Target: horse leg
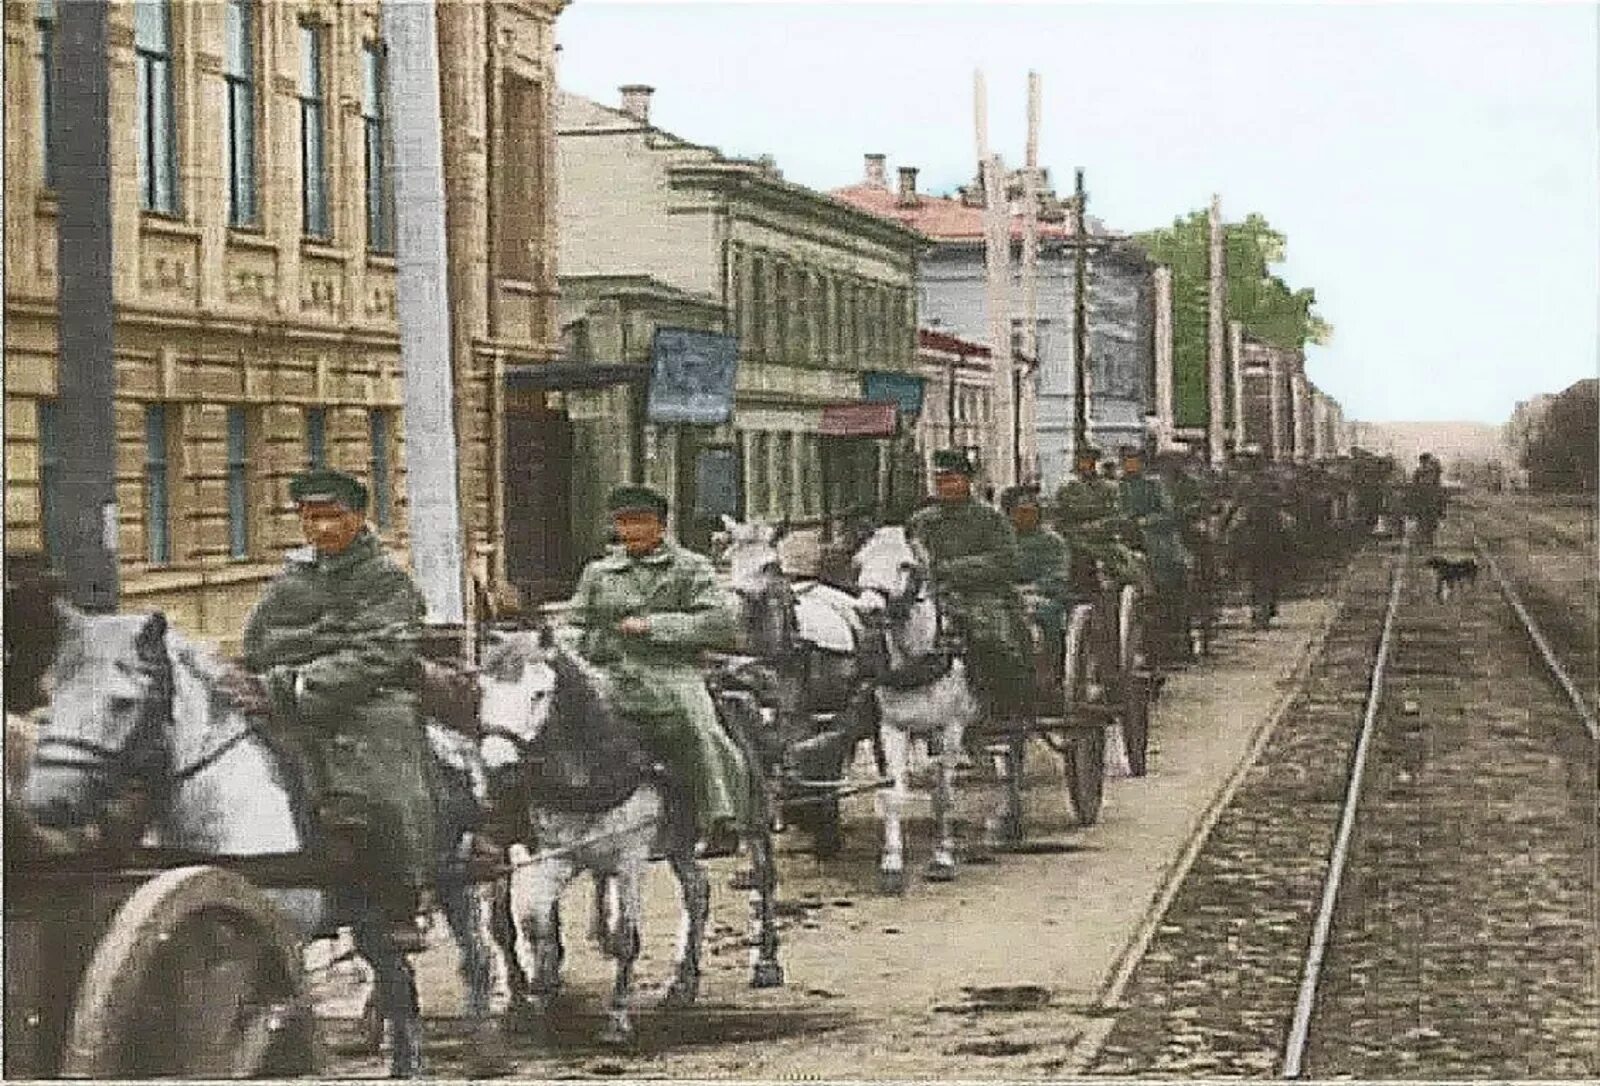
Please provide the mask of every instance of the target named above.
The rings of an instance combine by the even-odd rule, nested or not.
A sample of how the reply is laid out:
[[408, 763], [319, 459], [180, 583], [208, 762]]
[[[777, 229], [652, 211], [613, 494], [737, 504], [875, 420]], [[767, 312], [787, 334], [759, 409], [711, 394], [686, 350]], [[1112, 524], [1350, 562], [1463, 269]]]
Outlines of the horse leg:
[[778, 959], [778, 941], [775, 906], [777, 880], [775, 854], [771, 836], [763, 825], [750, 839], [755, 885], [749, 894], [751, 955], [751, 988], [781, 987], [784, 981], [781, 964]]
[[542, 1019], [550, 1003], [560, 992], [563, 954], [559, 908], [560, 895], [577, 872], [569, 858], [555, 858], [520, 869], [513, 876], [512, 894], [524, 933], [530, 941], [534, 959], [534, 970], [527, 1008], [535, 1023]]
[[910, 739], [906, 731], [896, 726], [884, 724], [879, 731], [886, 767], [893, 780], [892, 788], [878, 793], [877, 804], [883, 831], [883, 849], [880, 861], [880, 887], [884, 893], [901, 894], [905, 888], [902, 817], [908, 794], [909, 756]]
[[515, 1010], [525, 1009], [529, 997], [530, 983], [520, 957], [517, 945], [517, 931], [511, 903], [511, 878], [505, 877], [495, 881], [489, 919], [490, 935], [500, 951], [505, 967], [511, 1007]]
[[937, 764], [937, 775], [933, 796], [936, 842], [933, 856], [926, 869], [926, 877], [932, 881], [950, 881], [955, 878], [956, 870], [953, 809], [954, 811], [954, 779], [956, 766], [963, 744], [963, 727], [956, 721], [946, 725]]
[[602, 1042], [609, 1044], [626, 1044], [633, 1039], [633, 1025], [629, 1014], [634, 971], [641, 946], [642, 898], [642, 876], [646, 857], [628, 857], [614, 874], [618, 903], [618, 917], [617, 932], [610, 949], [616, 955], [616, 970], [608, 1011], [608, 1023], [601, 1036]]
[[483, 1076], [503, 1074], [511, 1070], [510, 1062], [502, 1046], [498, 1033], [489, 1028], [489, 1006], [493, 991], [493, 973], [490, 948], [483, 939], [481, 902], [474, 885], [452, 871], [438, 882], [438, 898], [460, 956], [459, 969], [466, 995], [465, 1008], [472, 1035], [469, 1059], [474, 1074]]
[[612, 930], [610, 897], [611, 889], [611, 880], [608, 873], [595, 870], [592, 874], [594, 888], [591, 921], [589, 932], [590, 939], [596, 946], [605, 947], [608, 943], [608, 937]]
[[1022, 810], [1021, 777], [1023, 754], [1023, 740], [1019, 735], [1006, 740], [1004, 746], [995, 750], [993, 755], [994, 767], [1002, 791], [994, 814], [989, 818], [986, 829], [987, 845], [993, 849], [1004, 849], [1017, 843], [1022, 837]]
[[392, 1031], [390, 1077], [414, 1078], [422, 1076], [422, 1032], [419, 1000], [412, 966], [393, 941], [388, 931], [386, 918], [376, 910], [365, 909], [354, 926], [354, 938], [357, 949], [373, 968], [375, 979], [375, 995]]
[[705, 930], [710, 912], [710, 886], [705, 866], [695, 857], [692, 849], [673, 851], [668, 860], [678, 885], [681, 909], [681, 919], [679, 941], [672, 979], [665, 993], [664, 1002], [668, 1007], [690, 1006], [697, 999], [701, 977], [701, 959]]

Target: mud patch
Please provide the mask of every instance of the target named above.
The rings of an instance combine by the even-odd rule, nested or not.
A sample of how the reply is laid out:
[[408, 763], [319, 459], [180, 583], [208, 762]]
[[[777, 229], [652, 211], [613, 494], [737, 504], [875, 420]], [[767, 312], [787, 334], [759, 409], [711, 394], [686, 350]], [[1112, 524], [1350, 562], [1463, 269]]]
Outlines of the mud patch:
[[934, 1009], [935, 1013], [958, 1014], [1017, 1013], [1042, 1009], [1050, 1005], [1053, 993], [1047, 988], [1035, 985], [1017, 985], [1013, 986], [963, 987], [963, 1003], [937, 1005]]
[[947, 1050], [952, 1055], [966, 1055], [995, 1058], [1023, 1055], [1033, 1052], [1037, 1046], [1030, 1043], [998, 1039], [964, 1043]]

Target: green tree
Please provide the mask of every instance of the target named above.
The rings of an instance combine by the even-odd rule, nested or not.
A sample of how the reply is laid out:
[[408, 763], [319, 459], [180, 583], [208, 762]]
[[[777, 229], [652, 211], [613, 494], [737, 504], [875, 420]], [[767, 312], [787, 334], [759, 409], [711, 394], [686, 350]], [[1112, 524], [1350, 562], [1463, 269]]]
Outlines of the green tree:
[[[1270, 344], [1293, 349], [1327, 342], [1333, 330], [1314, 310], [1316, 299], [1313, 289], [1292, 290], [1270, 268], [1284, 260], [1287, 240], [1260, 215], [1252, 213], [1242, 223], [1224, 224], [1224, 260], [1227, 289], [1226, 317], [1241, 322], [1247, 333]], [[1136, 235], [1136, 240], [1152, 259], [1171, 268], [1173, 301], [1174, 421], [1181, 426], [1205, 426], [1208, 412], [1206, 389], [1209, 231], [1207, 212], [1202, 210], [1174, 220], [1173, 226]], [[1225, 390], [1224, 403], [1231, 403], [1231, 390]]]
[[1573, 493], [1595, 493], [1600, 472], [1600, 394], [1600, 385], [1593, 379], [1586, 379], [1570, 387], [1555, 398], [1527, 449], [1524, 466], [1528, 469], [1530, 488], [1541, 491]]

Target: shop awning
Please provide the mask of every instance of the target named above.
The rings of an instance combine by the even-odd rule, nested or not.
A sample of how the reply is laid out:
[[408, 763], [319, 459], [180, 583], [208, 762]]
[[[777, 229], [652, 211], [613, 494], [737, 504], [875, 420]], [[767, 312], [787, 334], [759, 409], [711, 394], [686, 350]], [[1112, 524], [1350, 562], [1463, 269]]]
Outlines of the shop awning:
[[569, 390], [601, 388], [649, 380], [650, 367], [643, 364], [617, 363], [551, 362], [510, 365], [505, 368], [507, 383], [514, 386], [552, 390]]
[[864, 438], [888, 438], [896, 435], [898, 420], [898, 411], [895, 403], [850, 403], [824, 406], [821, 417], [820, 432], [823, 436]]

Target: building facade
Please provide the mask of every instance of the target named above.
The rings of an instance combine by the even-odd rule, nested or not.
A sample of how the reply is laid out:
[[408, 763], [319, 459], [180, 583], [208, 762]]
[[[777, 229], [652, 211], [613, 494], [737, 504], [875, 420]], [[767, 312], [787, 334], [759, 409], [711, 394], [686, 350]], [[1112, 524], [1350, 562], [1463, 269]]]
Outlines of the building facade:
[[[119, 538], [123, 606], [166, 611], [186, 632], [233, 646], [245, 613], [301, 535], [286, 485], [293, 474], [315, 464], [351, 471], [371, 486], [373, 523], [403, 554], [406, 541], [403, 386], [397, 333], [393, 208], [378, 0], [225, 0], [213, 4], [142, 0], [109, 7]], [[464, 542], [494, 576], [504, 563], [500, 371], [510, 359], [547, 359], [555, 354], [555, 293], [549, 163], [554, 21], [562, 0], [469, 0], [438, 6], [452, 329]], [[48, 551], [52, 473], [70, 453], [52, 434], [56, 384], [56, 221], [50, 129], [53, 3], [6, 4], [5, 281], [7, 545]]]
[[[871, 477], [851, 462], [826, 463], [822, 415], [831, 406], [863, 402], [872, 374], [912, 374], [916, 365], [915, 262], [924, 241], [918, 234], [784, 180], [771, 161], [742, 161], [666, 132], [650, 121], [651, 88], [623, 87], [620, 109], [567, 93], [559, 96], [557, 134], [560, 258], [563, 283], [623, 278], [647, 283], [697, 307], [694, 327], [736, 336], [739, 350], [733, 420], [718, 427], [657, 426], [634, 418], [638, 402], [624, 395], [607, 418], [639, 433], [641, 477], [677, 496], [673, 527], [690, 541], [706, 538], [713, 526], [695, 516], [698, 457], [732, 450], [738, 464], [743, 515], [818, 527], [827, 508], [868, 498], [851, 490], [854, 481]], [[621, 457], [573, 460], [572, 477], [593, 480], [592, 494], [623, 477]], [[630, 358], [647, 359], [650, 318], [641, 317], [626, 349]], [[616, 341], [596, 351], [595, 365], [622, 361], [623, 345]], [[597, 303], [573, 298], [564, 320], [578, 320]], [[599, 507], [573, 511], [576, 518], [603, 518]]]
[[[924, 389], [923, 410], [917, 422], [917, 442], [924, 486], [931, 486], [933, 453], [941, 449], [961, 449], [979, 462], [994, 418], [992, 353], [989, 348], [934, 329], [922, 329], [919, 333], [919, 369]], [[994, 484], [982, 469], [975, 479], [980, 489]]]
[[[1024, 230], [1021, 175], [1011, 176], [1007, 188], [1012, 273], [1007, 304], [1013, 330], [1008, 364], [1019, 372], [1021, 419], [1034, 421], [1030, 432], [1020, 435], [1024, 476], [1053, 489], [1070, 475], [1074, 416], [1076, 239], [1067, 202], [1043, 184], [1037, 199], [1037, 358], [1022, 359], [1025, 295], [1021, 257]], [[1146, 417], [1154, 411], [1155, 266], [1134, 246], [1091, 218], [1087, 223], [1086, 299], [1089, 369], [1086, 383], [1090, 441], [1106, 451], [1146, 441]], [[989, 341], [984, 206], [977, 184], [949, 197], [917, 192], [915, 168], [900, 168], [898, 187], [889, 187], [884, 155], [867, 155], [863, 182], [834, 192], [837, 199], [917, 230], [933, 241], [918, 270], [918, 301], [924, 322], [968, 341]]]

